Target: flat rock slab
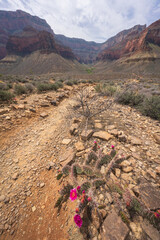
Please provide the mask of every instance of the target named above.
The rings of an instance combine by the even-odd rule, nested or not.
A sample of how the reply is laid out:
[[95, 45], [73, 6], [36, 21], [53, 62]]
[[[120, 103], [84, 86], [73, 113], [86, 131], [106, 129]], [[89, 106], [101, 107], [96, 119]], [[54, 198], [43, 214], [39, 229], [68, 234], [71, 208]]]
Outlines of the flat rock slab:
[[147, 207], [154, 210], [155, 209], [159, 208], [160, 206], [160, 191], [159, 191], [154, 187], [150, 184], [148, 183], [143, 183], [145, 184], [140, 184], [139, 188], [140, 196], [140, 197], [144, 203]]
[[133, 136], [130, 136], [130, 138], [131, 144], [136, 145], [141, 145], [142, 143], [141, 139], [138, 138]]
[[142, 223], [142, 228], [146, 235], [149, 236], [150, 239], [153, 240], [159, 240], [160, 238], [160, 234], [157, 229], [152, 226], [147, 220], [143, 220], [145, 221]]
[[93, 138], [94, 137], [107, 141], [111, 139], [112, 137], [112, 135], [105, 131], [98, 131], [100, 132], [96, 132], [93, 134]]
[[102, 226], [102, 230], [103, 229], [101, 234], [102, 238], [102, 240], [125, 240], [129, 233], [129, 229], [126, 225], [117, 214], [113, 209], [112, 211], [107, 217], [104, 222]]
[[74, 159], [76, 155], [73, 149], [71, 148], [70, 148], [63, 153], [63, 154], [59, 159], [60, 164], [63, 166], [67, 165], [68, 163], [68, 165], [72, 163], [73, 163]]
[[71, 142], [71, 139], [63, 139], [62, 142], [62, 144], [67, 145]]
[[45, 118], [48, 116], [48, 113], [44, 112], [43, 111], [40, 115], [40, 117]]
[[85, 148], [83, 142], [78, 141], [78, 142], [75, 143], [75, 147], [78, 152], [81, 151], [83, 151]]

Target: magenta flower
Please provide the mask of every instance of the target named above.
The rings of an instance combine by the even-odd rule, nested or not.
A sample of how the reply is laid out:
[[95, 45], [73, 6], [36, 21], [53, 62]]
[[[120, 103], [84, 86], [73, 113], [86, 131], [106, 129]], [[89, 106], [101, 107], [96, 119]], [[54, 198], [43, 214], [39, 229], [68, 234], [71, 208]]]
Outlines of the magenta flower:
[[112, 145], [112, 149], [114, 149], [114, 145]]
[[77, 190], [80, 190], [81, 187], [79, 186], [77, 186]]
[[97, 144], [97, 141], [94, 141], [94, 144]]
[[73, 202], [76, 198], [77, 200], [77, 194], [76, 189], [71, 189], [70, 192], [70, 198]]
[[83, 190], [82, 193], [85, 194], [85, 190]]
[[81, 215], [76, 214], [74, 217], [74, 220], [76, 224], [79, 228], [82, 226], [82, 220], [80, 216]]

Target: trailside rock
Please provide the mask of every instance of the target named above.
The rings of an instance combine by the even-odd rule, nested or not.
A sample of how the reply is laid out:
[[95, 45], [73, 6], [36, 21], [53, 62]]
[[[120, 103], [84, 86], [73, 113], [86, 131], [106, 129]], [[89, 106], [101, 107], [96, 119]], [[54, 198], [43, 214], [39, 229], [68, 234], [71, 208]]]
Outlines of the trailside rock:
[[102, 240], [125, 240], [129, 233], [129, 229], [126, 225], [117, 214], [113, 209], [112, 211], [107, 217], [104, 222], [102, 226], [102, 233], [101, 231]]
[[48, 113], [44, 112], [40, 114], [40, 117], [45, 118], [48, 116]]
[[73, 163], [73, 161], [75, 157], [75, 153], [73, 149], [71, 148], [68, 149], [68, 150], [64, 152], [64, 153], [59, 159], [60, 164], [63, 166], [67, 165], [65, 164], [69, 164]]
[[160, 135], [156, 134], [155, 132], [153, 135], [153, 136], [157, 143], [160, 144]]
[[77, 151], [83, 151], [85, 148], [83, 144], [84, 143], [79, 141], [75, 143], [75, 147]]
[[98, 131], [100, 132], [96, 132], [93, 134], [93, 138], [94, 137], [107, 141], [111, 139], [112, 137], [112, 135], [105, 131]]
[[92, 136], [93, 132], [93, 130], [83, 130], [81, 134], [81, 139], [85, 141], [86, 141]]
[[140, 184], [139, 189], [139, 193], [142, 200], [143, 198], [143, 203], [150, 209], [158, 209], [160, 206], [160, 192], [154, 187], [149, 183]]

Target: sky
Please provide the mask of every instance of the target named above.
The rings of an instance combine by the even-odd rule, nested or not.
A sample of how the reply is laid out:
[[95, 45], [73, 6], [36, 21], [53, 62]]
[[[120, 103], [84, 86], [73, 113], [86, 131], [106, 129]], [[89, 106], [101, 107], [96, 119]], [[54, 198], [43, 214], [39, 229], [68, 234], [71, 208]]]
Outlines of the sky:
[[145, 24], [149, 25], [156, 20], [160, 19], [160, 0], [0, 0], [0, 10], [4, 10], [13, 11], [20, 9], [29, 13], [32, 15], [35, 15], [46, 20], [56, 34], [62, 34], [68, 37], [82, 38], [88, 41], [104, 42], [109, 38], [115, 35], [119, 32], [125, 29], [128, 29], [138, 24]]

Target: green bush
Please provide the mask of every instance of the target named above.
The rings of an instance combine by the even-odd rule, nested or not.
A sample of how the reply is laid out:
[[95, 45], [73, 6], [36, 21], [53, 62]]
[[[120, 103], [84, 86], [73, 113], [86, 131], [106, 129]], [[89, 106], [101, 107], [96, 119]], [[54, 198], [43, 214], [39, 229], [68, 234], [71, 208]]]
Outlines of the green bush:
[[140, 107], [140, 110], [142, 113], [143, 114], [157, 120], [160, 120], [160, 96], [153, 96], [149, 98], [145, 98], [143, 103]]
[[11, 100], [14, 96], [13, 94], [7, 91], [1, 90], [0, 91], [0, 101], [7, 101]]
[[16, 86], [15, 84], [14, 91], [16, 95], [19, 95], [26, 94], [27, 92], [27, 90], [25, 86], [18, 84]]

